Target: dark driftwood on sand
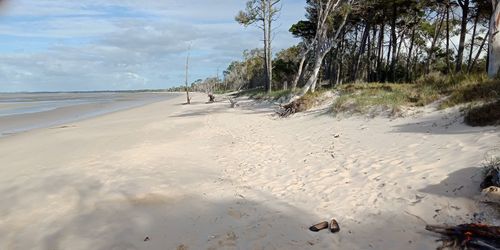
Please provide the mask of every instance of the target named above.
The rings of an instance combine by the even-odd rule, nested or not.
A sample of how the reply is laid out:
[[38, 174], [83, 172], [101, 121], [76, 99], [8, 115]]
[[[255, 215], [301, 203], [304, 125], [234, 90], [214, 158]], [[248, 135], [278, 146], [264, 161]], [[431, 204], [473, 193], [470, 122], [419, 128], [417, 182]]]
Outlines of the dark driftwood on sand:
[[447, 226], [427, 225], [426, 230], [440, 234], [442, 236], [440, 240], [443, 242], [443, 246], [437, 249], [473, 249], [496, 250], [500, 249], [500, 227], [478, 224], [462, 224], [457, 226]]
[[282, 117], [287, 117], [291, 115], [296, 113], [305, 111], [309, 108], [307, 103], [301, 98], [285, 105], [281, 106], [280, 111], [279, 109], [278, 114]]
[[209, 100], [209, 102], [215, 102], [215, 96], [212, 94], [208, 94]]

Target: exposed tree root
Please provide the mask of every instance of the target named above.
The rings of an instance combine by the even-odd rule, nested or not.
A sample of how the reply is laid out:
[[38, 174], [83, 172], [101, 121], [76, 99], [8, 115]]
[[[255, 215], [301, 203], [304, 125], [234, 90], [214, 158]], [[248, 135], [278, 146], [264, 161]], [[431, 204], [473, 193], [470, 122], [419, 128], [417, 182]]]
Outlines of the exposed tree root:
[[279, 116], [284, 118], [296, 113], [303, 112], [308, 110], [313, 107], [313, 103], [310, 98], [300, 97], [282, 106], [281, 107], [277, 112]]

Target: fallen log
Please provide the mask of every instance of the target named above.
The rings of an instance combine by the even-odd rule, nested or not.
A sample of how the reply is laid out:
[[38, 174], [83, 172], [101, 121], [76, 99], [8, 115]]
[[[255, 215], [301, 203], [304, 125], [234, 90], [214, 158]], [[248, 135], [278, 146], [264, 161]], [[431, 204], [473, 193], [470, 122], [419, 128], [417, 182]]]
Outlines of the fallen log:
[[437, 249], [451, 249], [464, 250], [468, 249], [475, 250], [473, 249], [484, 250], [500, 250], [500, 227], [480, 224], [460, 224], [462, 225], [452, 226], [426, 225], [426, 230], [440, 234], [442, 239], [438, 240], [443, 242], [443, 246]]

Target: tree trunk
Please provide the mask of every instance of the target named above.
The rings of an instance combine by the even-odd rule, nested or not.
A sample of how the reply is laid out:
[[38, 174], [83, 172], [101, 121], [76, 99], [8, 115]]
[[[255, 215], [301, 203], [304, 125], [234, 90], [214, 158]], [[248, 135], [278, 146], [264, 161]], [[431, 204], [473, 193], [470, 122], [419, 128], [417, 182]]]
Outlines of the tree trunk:
[[345, 39], [346, 31], [343, 31], [342, 34], [342, 38], [340, 42], [340, 58], [337, 63], [336, 84], [335, 82], [335, 86], [336, 85], [342, 84], [343, 68], [344, 63]]
[[397, 12], [397, 8], [398, 10], [396, 3], [393, 3], [393, 8], [391, 28], [391, 33], [392, 53], [392, 59], [390, 68], [391, 78], [391, 82], [395, 82], [396, 75], [396, 71], [397, 51], [397, 37], [396, 30]]
[[268, 37], [267, 46], [267, 56], [268, 64], [267, 62], [268, 82], [267, 81], [268, 88], [268, 92], [269, 94], [272, 90], [273, 71], [272, 62], [272, 33], [271, 35], [272, 30], [271, 30], [273, 18], [272, 15], [273, 15], [272, 10], [272, 4], [271, 0], [267, 0], [267, 11], [268, 15], [267, 20], [267, 34], [268, 32], [267, 39]]
[[292, 83], [292, 91], [295, 91], [296, 88], [300, 79], [301, 79], [303, 72], [304, 64], [307, 58], [308, 52], [309, 54], [310, 49], [307, 49], [303, 54], [300, 62], [299, 65], [298, 71], [296, 76], [295, 77], [294, 81]]
[[355, 57], [354, 62], [352, 76], [351, 80], [354, 81], [358, 80], [357, 79], [359, 69], [360, 59], [363, 54], [364, 54], [367, 41], [369, 34], [370, 28], [369, 21], [367, 21], [363, 33], [361, 40], [359, 49]]
[[373, 81], [372, 71], [373, 69], [373, 57], [374, 43], [376, 40], [376, 34], [377, 30], [375, 25], [372, 30], [372, 34], [371, 38], [369, 37], [368, 45], [367, 64], [367, 77], [366, 81], [369, 82]]
[[327, 53], [322, 53], [318, 51], [315, 56], [315, 59], [313, 69], [311, 75], [305, 85], [302, 89], [300, 95], [301, 96], [305, 95], [308, 91], [315, 92], [315, 89], [319, 74], [319, 72], [321, 68], [324, 57]]
[[418, 25], [414, 25], [412, 29], [411, 39], [410, 44], [409, 50], [407, 58], [406, 67], [406, 81], [410, 81], [412, 77], [411, 67], [411, 63], [412, 55], [414, 44], [416, 32], [416, 26]]
[[458, 0], [459, 4], [462, 9], [462, 15], [461, 28], [459, 44], [458, 53], [457, 55], [456, 70], [455, 70], [458, 74], [462, 69], [463, 58], [463, 54], [465, 47], [465, 41], [467, 30], [468, 17], [469, 9], [469, 0]]
[[449, 74], [451, 71], [451, 65], [449, 51], [450, 53], [450, 24], [449, 26], [450, 21], [449, 17], [450, 9], [450, 0], [447, 0], [446, 5], [446, 66], [447, 64], [446, 74]]
[[470, 48], [468, 62], [467, 72], [470, 72], [472, 63], [473, 52], [475, 43], [475, 38], [477, 29], [477, 25], [479, 20], [479, 12], [478, 10], [475, 16], [472, 35]]
[[356, 63], [356, 59], [358, 44], [358, 38], [359, 34], [358, 30], [358, 26], [355, 26], [354, 29], [354, 42], [351, 47], [350, 55], [352, 55], [348, 69], [349, 69], [349, 80], [352, 81], [354, 73]]
[[500, 39], [499, 35], [500, 29], [500, 0], [492, 0], [493, 10], [490, 22], [489, 53], [489, 57], [488, 74], [491, 79], [497, 77], [500, 66]]
[[185, 87], [187, 102], [185, 103], [190, 104], [191, 99], [189, 94], [188, 79], [189, 61], [190, 51], [190, 47], [189, 45], [188, 52], [186, 59], [185, 74]]
[[329, 69], [329, 83], [330, 87], [333, 87], [335, 85], [336, 69], [336, 58], [338, 57], [340, 48], [339, 46], [336, 46], [336, 48], [334, 52], [330, 53], [330, 55], [329, 62], [330, 60]]
[[489, 31], [488, 31], [485, 36], [481, 44], [479, 49], [476, 54], [476, 55], [469, 68], [469, 71], [471, 71], [475, 65], [483, 49], [487, 39], [490, 39], [488, 38], [489, 36]]
[[399, 39], [395, 40], [398, 41], [399, 41], [399, 42], [396, 55], [396, 62], [398, 62], [400, 57], [400, 54], [403, 43], [405, 43], [405, 47], [406, 45], [405, 40], [406, 30], [402, 30], [400, 34]]
[[430, 71], [430, 66], [432, 62], [434, 54], [434, 50], [438, 39], [439, 34], [441, 31], [442, 26], [445, 15], [446, 14], [443, 14], [440, 21], [438, 26], [436, 26], [436, 27], [432, 43], [430, 48], [429, 53], [426, 64], [426, 68], [425, 69], [426, 73], [429, 73]]
[[384, 35], [385, 25], [383, 22], [380, 26], [379, 35], [378, 46], [377, 65], [377, 79], [378, 81], [382, 81], [382, 69], [383, 51], [383, 47]]
[[387, 59], [385, 66], [385, 75], [384, 80], [387, 81], [388, 76], [387, 76], [389, 72], [390, 65], [391, 59], [390, 61], [392, 49], [392, 36], [390, 33], [389, 37], [389, 41], [387, 54], [386, 61]]
[[[269, 81], [268, 62], [268, 41], [267, 22], [267, 16], [265, 12], [265, 10], [263, 10], [264, 12], [263, 26], [264, 38], [264, 70], [263, 68], [265, 76], [264, 74], [265, 81], [264, 85], [265, 89], [269, 94], [270, 91], [269, 85]], [[265, 3], [262, 3], [262, 8], [266, 8], [265, 5], [266, 7]]]

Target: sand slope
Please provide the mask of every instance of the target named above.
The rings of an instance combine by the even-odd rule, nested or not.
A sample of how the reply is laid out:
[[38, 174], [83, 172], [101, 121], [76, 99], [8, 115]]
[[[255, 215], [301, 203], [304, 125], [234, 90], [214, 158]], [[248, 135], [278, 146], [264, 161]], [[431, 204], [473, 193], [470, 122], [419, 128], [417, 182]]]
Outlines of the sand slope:
[[[369, 120], [354, 118], [339, 120], [318, 111], [283, 120], [272, 117], [270, 106], [247, 101], [235, 109], [228, 109], [229, 103], [204, 104], [206, 96], [196, 95], [192, 106], [181, 105], [182, 97], [55, 128], [36, 130], [0, 139], [0, 249], [350, 249], [431, 249], [436, 247], [433, 236], [423, 230], [425, 224], [469, 222], [474, 219], [486, 219], [495, 224], [490, 214], [473, 215], [479, 206], [473, 197], [479, 193], [480, 163], [485, 152], [500, 144], [499, 128], [471, 128], [463, 125], [453, 111], [426, 112], [415, 117], [392, 120], [377, 118]], [[307, 229], [310, 225], [333, 217], [339, 221], [341, 232], [335, 235], [327, 232], [311, 233]]]

